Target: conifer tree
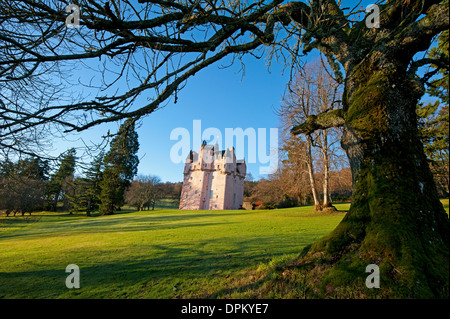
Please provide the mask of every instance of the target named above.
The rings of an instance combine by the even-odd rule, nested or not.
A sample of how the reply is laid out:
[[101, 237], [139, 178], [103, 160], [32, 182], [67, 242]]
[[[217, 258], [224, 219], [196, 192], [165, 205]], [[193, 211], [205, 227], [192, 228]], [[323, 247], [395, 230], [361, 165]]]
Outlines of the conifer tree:
[[21, 213], [23, 216], [25, 212], [31, 213], [37, 210], [42, 210], [44, 202], [43, 199], [45, 182], [48, 178], [48, 162], [36, 157], [20, 159], [15, 163], [7, 159], [0, 163], [0, 209], [4, 209], [7, 216], [11, 213]]
[[103, 159], [104, 167], [103, 177], [100, 184], [101, 190], [100, 198], [101, 202], [99, 210], [103, 215], [113, 214], [115, 210], [119, 210], [124, 202], [124, 193], [133, 178], [137, 173], [137, 168], [139, 161], [137, 154], [139, 148], [138, 135], [135, 129], [135, 125], [136, 119], [130, 118], [121, 125], [117, 134], [112, 140], [110, 144], [110, 149]]
[[69, 180], [73, 180], [73, 175], [75, 170], [76, 160], [76, 151], [73, 147], [60, 156], [61, 158], [59, 167], [57, 171], [52, 175], [48, 184], [47, 191], [47, 204], [49, 209], [56, 211], [57, 207], [58, 200], [60, 199], [63, 188], [63, 184]]
[[91, 212], [99, 208], [100, 200], [100, 191], [101, 193], [100, 184], [103, 173], [103, 161], [104, 153], [102, 152], [91, 162], [89, 166], [84, 172], [84, 177], [80, 177], [74, 180], [72, 184], [74, 191], [73, 195], [68, 196], [70, 201], [72, 211], [85, 211], [88, 217], [91, 213]]

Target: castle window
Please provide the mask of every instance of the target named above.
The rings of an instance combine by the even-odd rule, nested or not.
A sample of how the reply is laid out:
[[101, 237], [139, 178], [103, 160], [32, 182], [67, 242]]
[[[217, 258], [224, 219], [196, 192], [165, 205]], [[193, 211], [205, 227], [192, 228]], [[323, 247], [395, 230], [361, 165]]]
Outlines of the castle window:
[[236, 195], [234, 192], [233, 199], [233, 204], [235, 204], [236, 200]]
[[214, 198], [213, 197], [213, 190], [211, 190], [210, 193], [210, 199]]
[[199, 193], [198, 192], [198, 190], [195, 190], [195, 194]]
[[207, 164], [205, 164], [205, 167], [207, 167]]

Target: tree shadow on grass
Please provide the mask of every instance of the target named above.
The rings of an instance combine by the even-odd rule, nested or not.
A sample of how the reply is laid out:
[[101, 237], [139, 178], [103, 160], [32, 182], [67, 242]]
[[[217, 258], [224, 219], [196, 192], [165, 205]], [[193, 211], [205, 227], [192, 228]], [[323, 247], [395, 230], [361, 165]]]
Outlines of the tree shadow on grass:
[[[253, 289], [264, 283], [266, 277], [244, 286], [228, 289], [217, 287], [217, 292], [209, 294], [202, 289], [210, 290], [215, 288], [211, 286], [211, 281], [215, 280], [221, 284], [222, 279], [217, 277], [220, 273], [236, 274], [240, 271], [271, 260], [276, 255], [268, 255], [263, 248], [273, 238], [254, 238], [237, 242], [224, 250], [214, 249], [210, 252], [203, 249], [204, 245], [211, 244], [210, 240], [197, 243], [196, 248], [192, 248], [188, 245], [175, 247], [168, 245], [152, 245], [148, 250], [154, 252], [154, 257], [132, 256], [125, 260], [112, 260], [116, 255], [112, 252], [106, 252], [112, 255], [110, 260], [106, 255], [108, 262], [104, 263], [94, 255], [84, 254], [82, 249], [67, 253], [58, 260], [58, 264], [47, 265], [43, 263], [35, 267], [40, 269], [23, 271], [17, 270], [13, 272], [0, 272], [0, 297], [7, 298], [78, 298], [139, 298], [141, 294], [151, 298], [175, 298], [193, 295], [199, 295], [209, 298], [215, 298], [245, 289]], [[65, 285], [65, 280], [69, 274], [65, 272], [65, 267], [69, 264], [77, 264], [80, 269], [80, 289], [69, 290]], [[255, 248], [259, 250], [250, 255], [247, 250], [254, 252]], [[216, 245], [223, 239], [216, 239]], [[174, 291], [176, 285], [180, 289]], [[193, 286], [193, 282], [199, 286]]]
[[266, 275], [254, 282], [248, 283], [240, 286], [229, 288], [225, 288], [217, 291], [211, 294], [206, 297], [208, 299], [215, 299], [231, 297], [233, 294], [238, 293], [243, 293], [247, 291], [251, 290], [255, 291], [256, 290], [262, 286], [270, 280], [270, 276]]
[[[50, 228], [40, 229], [36, 231], [24, 232], [14, 232], [10, 234], [0, 235], [0, 239], [11, 238], [25, 238], [47, 236], [49, 235], [57, 237], [61, 235], [67, 236], [67, 231], [75, 235], [101, 233], [118, 233], [131, 232], [174, 229], [191, 228], [220, 225], [226, 223], [222, 222], [211, 222], [197, 223], [193, 222], [177, 223], [154, 223], [142, 222], [138, 224], [134, 223], [134, 225], [126, 226], [115, 221], [107, 222], [103, 221], [97, 225], [94, 222], [93, 224], [89, 223], [85, 225], [76, 224], [72, 227], [65, 224], [58, 223]], [[229, 225], [231, 222], [227, 222]]]
[[8, 217], [0, 219], [0, 225], [12, 225], [27, 224], [39, 221], [41, 217], [39, 216], [25, 216], [17, 217], [19, 216], [15, 217]]
[[[31, 232], [21, 232], [15, 231], [1, 235], [0, 233], [0, 238], [24, 237], [55, 234], [56, 237], [59, 232], [75, 232], [79, 234], [85, 233], [108, 232], [122, 232], [172, 229], [187, 227], [206, 226], [217, 225], [226, 223], [229, 224], [233, 222], [192, 222], [181, 222], [184, 221], [189, 221], [201, 218], [209, 219], [213, 217], [229, 216], [237, 213], [234, 212], [212, 213], [200, 213], [193, 211], [193, 213], [172, 214], [170, 215], [139, 214], [123, 217], [121, 215], [132, 213], [135, 211], [122, 211], [124, 212], [106, 216], [98, 216], [93, 218], [82, 216], [63, 214], [45, 213], [35, 215], [31, 217], [3, 218], [0, 221], [5, 221], [5, 227], [12, 226], [16, 223], [22, 224], [28, 220], [40, 221], [42, 217], [45, 217], [44, 221], [52, 224], [47, 227], [35, 229]], [[53, 220], [52, 217], [59, 217]], [[77, 218], [82, 217], [82, 219]]]

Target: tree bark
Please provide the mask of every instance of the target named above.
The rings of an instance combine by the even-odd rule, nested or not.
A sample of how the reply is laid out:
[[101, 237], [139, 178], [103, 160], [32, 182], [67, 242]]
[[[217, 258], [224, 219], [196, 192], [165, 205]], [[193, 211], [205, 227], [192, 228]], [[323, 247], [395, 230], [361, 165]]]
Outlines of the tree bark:
[[86, 209], [86, 215], [87, 217], [91, 216], [92, 202], [92, 198], [93, 197], [89, 196]]
[[322, 144], [323, 168], [324, 172], [323, 173], [324, 182], [323, 180], [323, 202], [322, 206], [323, 208], [330, 207], [332, 203], [329, 203], [328, 185], [329, 179], [329, 170], [328, 141], [328, 137], [327, 135], [328, 133], [325, 129], [322, 133], [323, 137]]
[[311, 190], [314, 202], [314, 207], [315, 211], [319, 211], [321, 208], [316, 189], [314, 173], [312, 155], [312, 139], [310, 135], [308, 135], [307, 138], [307, 152], [306, 156], [307, 156], [306, 160], [308, 171], [310, 183]]
[[[328, 268], [321, 280], [321, 287], [329, 291], [341, 286], [349, 287], [356, 284], [364, 293], [392, 297], [448, 297], [449, 269], [449, 220], [441, 203], [419, 137], [416, 120], [415, 109], [424, 87], [414, 79], [407, 76], [401, 59], [391, 55], [382, 57], [391, 63], [379, 64], [380, 53], [378, 52], [349, 70], [346, 80], [343, 107], [345, 121], [343, 138], [341, 143], [349, 158], [353, 179], [353, 199], [350, 210], [335, 230], [324, 238], [313, 244], [301, 263], [320, 260], [321, 265], [325, 260]], [[381, 289], [364, 290], [365, 267], [369, 264], [377, 264], [380, 269]]]

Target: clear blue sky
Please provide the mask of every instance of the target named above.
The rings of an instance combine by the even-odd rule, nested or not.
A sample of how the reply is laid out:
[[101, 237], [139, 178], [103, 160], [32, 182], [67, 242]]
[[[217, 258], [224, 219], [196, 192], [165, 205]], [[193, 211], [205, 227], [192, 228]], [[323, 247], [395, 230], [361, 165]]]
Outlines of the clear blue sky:
[[[269, 128], [278, 128], [280, 124], [274, 110], [279, 107], [286, 85], [289, 79], [289, 69], [283, 70], [282, 66], [275, 62], [271, 64], [270, 71], [264, 59], [257, 59], [249, 55], [244, 58], [245, 66], [245, 75], [239, 72], [241, 65], [237, 63], [227, 69], [219, 68], [221, 63], [213, 65], [197, 73], [194, 77], [189, 79], [185, 87], [178, 95], [178, 100], [177, 104], [169, 103], [163, 108], [151, 114], [143, 119], [138, 130], [140, 147], [138, 155], [140, 159], [138, 174], [157, 175], [164, 181], [176, 182], [182, 181], [184, 164], [180, 163], [176, 164], [171, 161], [170, 150], [178, 141], [169, 139], [172, 130], [180, 127], [189, 130], [191, 149], [193, 145], [193, 120], [201, 120], [201, 131], [213, 126], [221, 131], [223, 147], [236, 146], [236, 141], [231, 145], [225, 145], [225, 128], [231, 128], [254, 129], [257, 133], [259, 128], [266, 128], [266, 144], [267, 156], [269, 151]], [[86, 143], [99, 141], [101, 136], [106, 134], [108, 128], [113, 132], [117, 131], [119, 124], [109, 124], [92, 128], [76, 136], [69, 136], [65, 141], [54, 140], [55, 156], [71, 147], [83, 145], [77, 138], [82, 138]], [[249, 163], [247, 170], [256, 179], [267, 176], [260, 173], [260, 165], [267, 166], [269, 164]], [[245, 148], [244, 157], [248, 163], [247, 139], [245, 139]], [[200, 145], [201, 139], [194, 142]], [[81, 156], [81, 150], [77, 152]]]
[[[225, 145], [225, 128], [252, 128], [256, 130], [260, 128], [266, 128], [267, 145], [269, 138], [269, 129], [279, 127], [279, 122], [274, 110], [279, 106], [289, 75], [283, 75], [280, 65], [274, 64], [273, 69], [269, 74], [268, 67], [264, 65], [264, 61], [249, 56], [246, 60], [246, 71], [244, 77], [237, 73], [240, 66], [235, 65], [227, 69], [220, 69], [215, 65], [198, 73], [195, 77], [189, 80], [187, 85], [180, 94], [177, 104], [171, 104], [146, 118], [138, 132], [140, 137], [140, 154], [142, 158], [139, 167], [139, 173], [146, 174], [154, 174], [160, 176], [163, 181], [182, 181], [184, 164], [173, 164], [170, 159], [170, 150], [177, 141], [170, 141], [170, 134], [173, 129], [179, 127], [186, 128], [190, 133], [192, 148], [193, 144], [193, 120], [201, 120], [202, 131], [209, 127], [215, 127], [221, 131], [223, 139], [223, 146], [228, 148], [233, 145]], [[248, 164], [248, 170], [256, 178], [260, 177], [258, 163], [254, 164]], [[245, 157], [249, 154], [246, 148]], [[196, 140], [197, 145], [202, 141]]]

